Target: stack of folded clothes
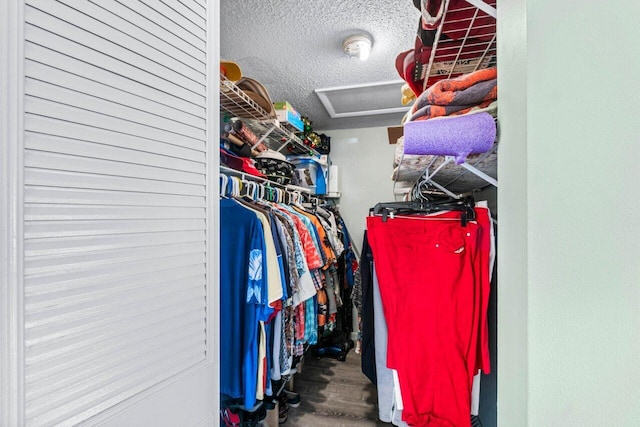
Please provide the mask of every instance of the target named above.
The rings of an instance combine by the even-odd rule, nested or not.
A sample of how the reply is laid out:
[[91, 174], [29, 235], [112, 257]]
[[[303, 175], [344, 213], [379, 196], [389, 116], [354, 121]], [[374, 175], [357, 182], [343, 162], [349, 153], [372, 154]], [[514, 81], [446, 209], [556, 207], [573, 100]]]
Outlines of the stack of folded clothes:
[[408, 118], [404, 125], [404, 136], [403, 155], [444, 155], [455, 156], [457, 163], [463, 163], [469, 154], [476, 154], [488, 151], [495, 141], [497, 133], [495, 118], [497, 111], [497, 76], [495, 67], [481, 70], [455, 78], [438, 81], [417, 98], [408, 114]]

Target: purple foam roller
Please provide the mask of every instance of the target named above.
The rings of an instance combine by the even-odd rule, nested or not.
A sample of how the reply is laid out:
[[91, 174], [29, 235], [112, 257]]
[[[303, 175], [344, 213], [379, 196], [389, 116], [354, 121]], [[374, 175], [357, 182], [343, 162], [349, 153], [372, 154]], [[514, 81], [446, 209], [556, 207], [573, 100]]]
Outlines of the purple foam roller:
[[404, 154], [417, 155], [444, 155], [455, 156], [457, 164], [463, 163], [467, 155], [486, 152], [491, 148], [496, 139], [497, 131], [494, 118], [486, 112], [442, 118], [408, 122], [404, 126]]

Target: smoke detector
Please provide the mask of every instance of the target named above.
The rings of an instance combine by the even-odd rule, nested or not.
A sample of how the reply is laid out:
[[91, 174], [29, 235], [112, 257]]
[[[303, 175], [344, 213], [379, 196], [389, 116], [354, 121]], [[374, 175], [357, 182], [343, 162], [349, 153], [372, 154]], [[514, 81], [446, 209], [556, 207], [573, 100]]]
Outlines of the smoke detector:
[[358, 34], [347, 37], [344, 41], [342, 45], [344, 53], [350, 57], [355, 57], [361, 60], [366, 60], [369, 56], [372, 45], [372, 40], [369, 36], [362, 34]]

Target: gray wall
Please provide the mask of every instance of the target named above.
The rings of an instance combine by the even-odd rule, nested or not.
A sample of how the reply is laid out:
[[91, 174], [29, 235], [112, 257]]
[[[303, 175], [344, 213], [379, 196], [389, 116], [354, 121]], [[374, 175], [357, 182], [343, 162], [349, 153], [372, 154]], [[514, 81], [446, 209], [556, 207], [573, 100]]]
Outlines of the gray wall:
[[640, 228], [637, 217], [640, 208], [639, 185], [640, 135], [636, 126], [640, 93], [640, 51], [637, 44], [640, 3], [636, 0], [622, 1], [609, 5], [593, 0], [570, 2], [516, 0], [500, 4], [498, 57], [501, 140], [499, 160], [499, 202], [500, 208], [499, 263], [499, 427], [637, 426], [640, 413], [640, 339]]

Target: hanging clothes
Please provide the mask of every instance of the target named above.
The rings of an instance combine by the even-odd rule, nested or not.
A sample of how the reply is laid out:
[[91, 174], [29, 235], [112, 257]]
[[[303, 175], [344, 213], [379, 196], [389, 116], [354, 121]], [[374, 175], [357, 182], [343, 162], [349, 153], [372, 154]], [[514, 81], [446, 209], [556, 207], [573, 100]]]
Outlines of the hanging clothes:
[[362, 337], [361, 352], [361, 361], [362, 371], [375, 386], [377, 384], [375, 350], [374, 337], [375, 332], [373, 302], [373, 254], [369, 245], [367, 231], [365, 231], [363, 239], [362, 250], [359, 273], [360, 271], [362, 289], [361, 312], [361, 333]]
[[[317, 344], [321, 334], [331, 330], [327, 325], [335, 325], [335, 314], [342, 301], [336, 272], [345, 251], [338, 216], [329, 210], [323, 211], [322, 220], [316, 212], [307, 210], [301, 205], [291, 205], [258, 198], [256, 192], [240, 197], [240, 180], [226, 178], [220, 187], [234, 196], [220, 199], [221, 225], [220, 247], [221, 343], [221, 395], [225, 405], [247, 410], [255, 409], [275, 392], [272, 381], [282, 381], [295, 370], [296, 365], [308, 347]], [[320, 328], [320, 318], [326, 319]]]
[[[411, 426], [462, 427], [470, 425], [471, 402], [473, 379], [479, 369], [489, 373], [488, 330], [486, 320], [490, 282], [491, 222], [487, 208], [475, 208], [476, 220], [462, 225], [459, 212], [447, 212], [435, 215], [387, 219], [377, 216], [367, 217], [367, 235], [372, 251], [388, 333], [386, 359], [386, 367], [396, 371], [403, 412], [401, 419]], [[376, 362], [380, 355], [376, 353]]]
[[222, 303], [220, 309], [220, 333], [222, 348], [220, 353], [221, 393], [230, 397], [242, 399], [245, 406], [250, 407], [254, 406], [257, 387], [259, 350], [258, 336], [259, 330], [259, 322], [267, 319], [267, 297], [266, 268], [263, 261], [266, 256], [266, 246], [262, 224], [254, 213], [236, 201], [224, 198], [220, 203], [220, 218], [225, 224], [220, 233], [220, 265], [225, 267], [220, 271], [220, 290]]

